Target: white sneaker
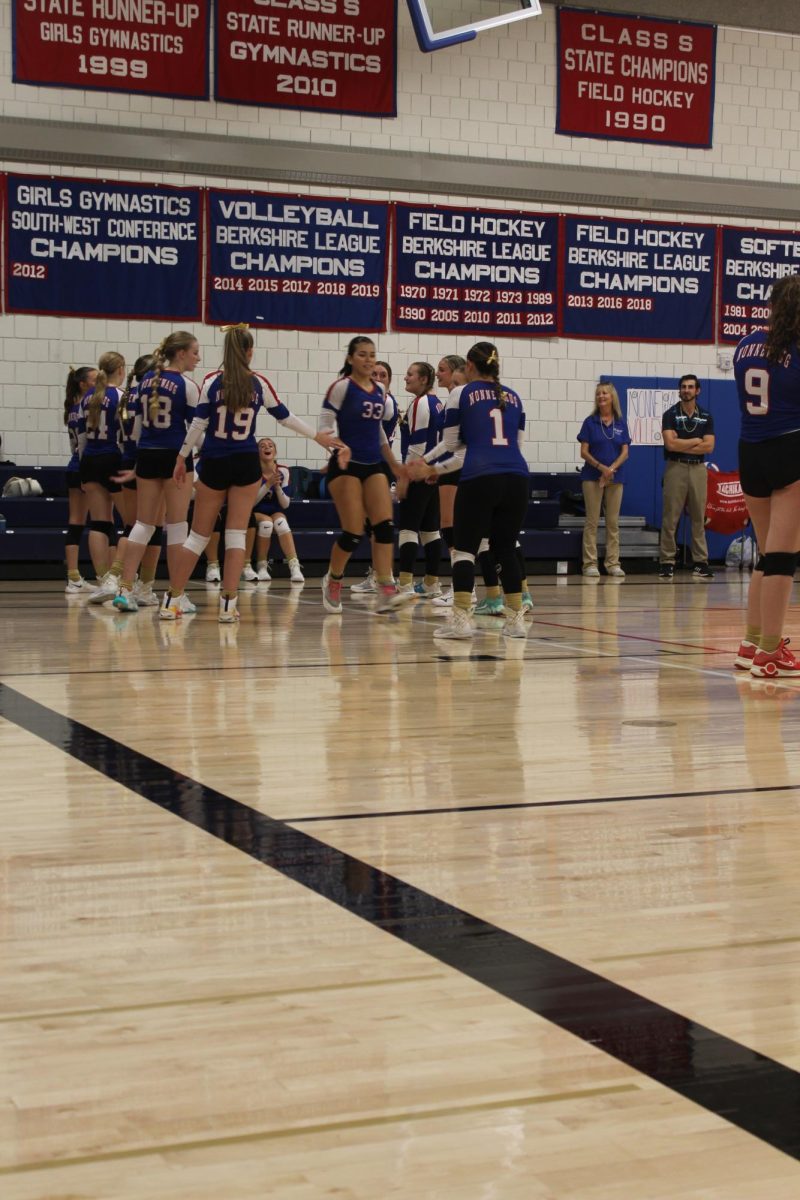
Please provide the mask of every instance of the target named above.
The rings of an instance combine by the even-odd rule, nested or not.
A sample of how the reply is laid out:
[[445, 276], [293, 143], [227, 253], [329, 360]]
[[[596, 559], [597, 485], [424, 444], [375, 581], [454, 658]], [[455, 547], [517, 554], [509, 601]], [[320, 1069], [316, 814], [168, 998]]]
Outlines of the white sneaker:
[[450, 591], [446, 593], [442, 592], [437, 596], [433, 598], [431, 602], [434, 607], [447, 608], [452, 608], [454, 603], [454, 595], [451, 589]]
[[306, 582], [300, 564], [297, 558], [293, 558], [288, 561], [288, 564], [290, 572], [290, 582], [298, 584]]
[[120, 578], [109, 571], [100, 581], [97, 587], [88, 598], [88, 603], [92, 605], [99, 605], [115, 598], [120, 590]]
[[221, 577], [220, 568], [218, 562], [208, 563], [205, 576], [205, 581], [208, 583], [221, 583]]
[[471, 639], [474, 635], [475, 629], [470, 614], [462, 609], [453, 607], [452, 620], [445, 625], [438, 627], [434, 632], [434, 638], [442, 638], [462, 640]]
[[342, 612], [342, 604], [341, 600], [342, 584], [341, 580], [331, 580], [329, 572], [322, 579], [322, 595], [323, 605], [326, 611], [336, 614]]
[[412, 581], [411, 583], [403, 585], [401, 584], [396, 584], [399, 595], [416, 595], [414, 582]]
[[258, 582], [258, 575], [249, 562], [244, 567], [241, 574], [241, 580], [248, 582]]
[[218, 622], [221, 624], [233, 624], [239, 620], [238, 603], [238, 598], [235, 596], [230, 598], [221, 596], [219, 602]]
[[181, 618], [183, 614], [180, 606], [181, 597], [173, 597], [171, 592], [167, 591], [164, 595], [159, 610], [159, 619], [163, 621], [175, 621]]
[[374, 593], [378, 590], [377, 585], [377, 580], [373, 569], [371, 566], [364, 580], [359, 583], [350, 585], [351, 593], [364, 595]]
[[591, 578], [600, 578], [600, 572], [597, 566], [590, 566], [585, 568], [584, 568], [582, 573], [584, 577]]
[[259, 582], [271, 582], [271, 576], [269, 571], [267, 561], [262, 561], [257, 565], [258, 567], [256, 575]]
[[137, 612], [139, 606], [133, 592], [121, 586], [119, 593], [112, 601], [113, 607], [119, 612]]
[[611, 577], [618, 578], [624, 578], [626, 574], [624, 570], [618, 565], [608, 568], [607, 569], [607, 575]]
[[197, 607], [188, 597], [185, 592], [182, 593], [177, 602], [179, 605], [181, 613], [185, 615], [191, 615], [197, 613]]
[[373, 608], [374, 613], [386, 613], [395, 611], [415, 602], [418, 598], [413, 589], [403, 591], [396, 583], [378, 586], [378, 595]]
[[68, 578], [65, 588], [65, 593], [68, 594], [80, 593], [86, 585], [85, 580], [81, 578], [78, 580], [69, 580]]
[[437, 582], [434, 586], [428, 586], [422, 581], [414, 586], [414, 591], [417, 596], [423, 599], [428, 599], [433, 600], [440, 597], [442, 593], [441, 585]]
[[511, 613], [508, 617], [503, 627], [502, 631], [503, 637], [514, 638], [525, 638], [527, 635], [527, 627], [525, 623], [525, 613], [523, 609]]
[[134, 587], [132, 595], [138, 607], [158, 607], [160, 602], [151, 584], [145, 584], [138, 582]]

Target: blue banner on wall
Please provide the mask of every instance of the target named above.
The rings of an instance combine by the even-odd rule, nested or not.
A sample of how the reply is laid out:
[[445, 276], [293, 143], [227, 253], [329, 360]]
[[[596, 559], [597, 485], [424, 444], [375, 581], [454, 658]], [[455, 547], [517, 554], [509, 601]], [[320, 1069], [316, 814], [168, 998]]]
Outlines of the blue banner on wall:
[[201, 316], [200, 294], [201, 194], [199, 189], [42, 177], [9, 175], [7, 181], [6, 255], [7, 311], [59, 315], [194, 320]]
[[329, 330], [378, 331], [385, 329], [388, 228], [388, 203], [210, 190], [209, 194], [209, 247], [206, 319], [211, 324], [246, 322], [253, 326], [321, 331]]
[[720, 317], [718, 337], [721, 342], [737, 343], [743, 336], [767, 327], [769, 315], [769, 298], [774, 280], [800, 271], [800, 233], [772, 230], [729, 228], [722, 229], [722, 243], [720, 267]]
[[713, 341], [716, 228], [703, 226], [570, 216], [564, 218], [564, 262], [561, 331], [564, 336], [659, 342], [701, 343]]
[[557, 332], [558, 294], [558, 216], [502, 210], [483, 210], [398, 204], [395, 208], [395, 272], [393, 306], [394, 329], [499, 336], [554, 336]]

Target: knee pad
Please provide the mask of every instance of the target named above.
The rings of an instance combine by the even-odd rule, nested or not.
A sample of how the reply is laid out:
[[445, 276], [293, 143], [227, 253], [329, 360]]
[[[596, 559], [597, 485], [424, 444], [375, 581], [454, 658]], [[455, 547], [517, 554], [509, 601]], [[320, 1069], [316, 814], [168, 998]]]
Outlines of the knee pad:
[[185, 544], [189, 531], [188, 523], [184, 521], [185, 522], [167, 523], [166, 527], [167, 535], [167, 545], [181, 544]]
[[242, 550], [246, 550], [246, 529], [232, 529], [226, 528], [225, 533], [225, 546], [226, 550], [238, 549]]
[[258, 526], [258, 522], [255, 513], [251, 512], [248, 522], [247, 530], [248, 529], [252, 528], [256, 529]]
[[161, 545], [163, 537], [163, 526], [153, 526], [153, 532], [149, 540], [148, 545]]
[[272, 520], [262, 520], [258, 522], [257, 531], [259, 537], [267, 539], [272, 536], [274, 526]]
[[361, 539], [361, 535], [348, 532], [343, 530], [337, 540], [337, 544], [345, 553], [353, 553], [359, 544]]
[[71, 524], [68, 526], [65, 541], [65, 545], [80, 545], [83, 529], [83, 525]]
[[202, 535], [193, 530], [188, 535], [183, 545], [184, 548], [199, 557], [204, 552], [211, 535]]
[[490, 547], [489, 538], [485, 538], [481, 540], [479, 547], [478, 556], [489, 551]]
[[452, 561], [453, 565], [459, 562], [468, 562], [474, 565], [475, 561], [475, 555], [465, 551], [455, 550], [453, 552]]
[[422, 531], [420, 535], [421, 545], [426, 546], [437, 540], [441, 540], [441, 534], [439, 530], [434, 531]]
[[759, 554], [759, 555], [753, 569], [764, 573], [765, 556], [763, 554]]
[[376, 543], [381, 544], [392, 544], [394, 540], [394, 524], [391, 519], [387, 519], [379, 522], [373, 527], [373, 531]]
[[155, 525], [143, 523], [137, 520], [130, 532], [127, 536], [132, 543], [140, 545], [148, 545], [155, 531]]
[[412, 543], [419, 544], [419, 535], [413, 531], [405, 529], [401, 529], [399, 534], [398, 543], [400, 547], [404, 546], [405, 544]]
[[90, 532], [100, 533], [107, 537], [110, 544], [116, 544], [116, 531], [112, 521], [100, 521], [92, 519], [90, 522]]
[[795, 553], [772, 552], [764, 554], [764, 576], [771, 576], [780, 575], [792, 578], [796, 569], [799, 555]]
[[289, 524], [287, 520], [284, 516], [278, 516], [274, 521], [274, 530], [277, 535], [282, 536], [291, 532]]

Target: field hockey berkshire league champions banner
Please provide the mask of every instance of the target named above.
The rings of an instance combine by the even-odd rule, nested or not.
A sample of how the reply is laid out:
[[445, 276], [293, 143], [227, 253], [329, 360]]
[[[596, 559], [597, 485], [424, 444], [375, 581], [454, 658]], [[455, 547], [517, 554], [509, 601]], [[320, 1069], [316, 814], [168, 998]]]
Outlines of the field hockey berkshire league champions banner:
[[59, 315], [195, 320], [200, 318], [200, 259], [202, 224], [201, 193], [199, 189], [61, 178], [8, 175], [5, 232], [7, 311]]
[[393, 305], [393, 329], [501, 336], [553, 336], [557, 331], [558, 293], [558, 216], [525, 212], [395, 204], [395, 265]]
[[705, 343], [713, 340], [716, 228], [705, 226], [569, 216], [563, 219], [564, 238], [563, 295], [561, 334], [570, 337], [659, 342]]
[[769, 299], [774, 282], [787, 275], [800, 272], [800, 232], [723, 227], [720, 261], [720, 313], [718, 341], [734, 344], [749, 333], [767, 328], [769, 315]]
[[253, 326], [319, 331], [349, 329], [370, 332], [386, 329], [386, 290], [389, 207], [387, 203], [245, 192], [209, 190], [209, 236], [206, 320], [213, 324], [245, 322]]

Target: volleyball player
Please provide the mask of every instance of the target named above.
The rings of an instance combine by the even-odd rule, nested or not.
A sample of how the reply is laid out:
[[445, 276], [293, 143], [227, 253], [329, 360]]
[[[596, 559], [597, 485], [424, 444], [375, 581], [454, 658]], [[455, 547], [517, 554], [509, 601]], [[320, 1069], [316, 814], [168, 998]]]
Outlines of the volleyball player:
[[66, 469], [66, 482], [68, 498], [68, 526], [65, 541], [65, 557], [67, 572], [66, 593], [80, 593], [84, 586], [79, 567], [79, 552], [82, 535], [88, 512], [88, 498], [81, 487], [78, 431], [82, 398], [89, 392], [94, 390], [97, 370], [90, 367], [70, 368], [66, 384], [64, 404], [64, 423], [70, 443], [71, 456]]
[[109, 549], [117, 540], [113, 521], [112, 496], [120, 491], [120, 486], [114, 477], [120, 469], [121, 458], [118, 442], [117, 413], [120, 395], [120, 386], [125, 376], [125, 360], [119, 352], [109, 351], [100, 357], [93, 391], [83, 394], [78, 419], [79, 466], [80, 480], [88, 499], [90, 516], [89, 551], [98, 580], [98, 585], [88, 599], [90, 604], [101, 604], [117, 594], [119, 583], [119, 567], [116, 562], [109, 567]]
[[[396, 399], [391, 391], [392, 371], [389, 363], [382, 360], [376, 360], [372, 378], [384, 388], [384, 413], [382, 419], [383, 428], [390, 448], [392, 448], [400, 414]], [[369, 595], [377, 592], [377, 581], [371, 562], [366, 577], [361, 582], [351, 585], [351, 593], [357, 595]], [[391, 486], [394, 480], [390, 467], [384, 462], [383, 467]], [[373, 546], [374, 542], [371, 536]]]
[[256, 576], [258, 581], [266, 582], [270, 580], [268, 565], [269, 546], [274, 531], [277, 536], [289, 570], [291, 584], [301, 584], [305, 582], [290, 527], [285, 515], [291, 501], [286, 491], [289, 479], [289, 470], [277, 464], [277, 448], [272, 438], [261, 438], [258, 444], [262, 478], [253, 513], [256, 524], [256, 543], [257, 547]]
[[[423, 598], [430, 599], [441, 596], [439, 573], [441, 550], [439, 491], [438, 487], [422, 480], [414, 480], [401, 484], [398, 491], [399, 501], [398, 521], [399, 531], [399, 585], [401, 592], [413, 592]], [[401, 448], [403, 461], [409, 465], [434, 448], [440, 439], [443, 405], [431, 391], [435, 381], [435, 371], [430, 363], [418, 361], [410, 364], [405, 377], [405, 388], [414, 397], [400, 421]], [[423, 547], [425, 559], [425, 574], [423, 583], [414, 588], [414, 566], [420, 542]]]

